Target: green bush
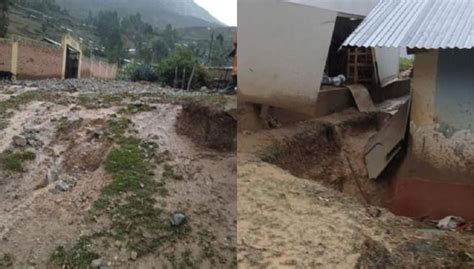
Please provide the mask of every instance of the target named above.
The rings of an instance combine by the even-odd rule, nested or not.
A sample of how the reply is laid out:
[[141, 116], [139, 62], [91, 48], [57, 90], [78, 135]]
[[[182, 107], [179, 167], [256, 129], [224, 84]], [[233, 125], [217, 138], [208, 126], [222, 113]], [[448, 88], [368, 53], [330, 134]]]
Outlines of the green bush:
[[169, 56], [161, 61], [158, 68], [158, 72], [160, 81], [165, 84], [172, 87], [174, 84], [176, 67], [178, 71], [177, 81], [178, 79], [178, 87], [181, 87], [183, 77], [184, 69], [186, 69], [186, 73], [184, 86], [188, 84], [193, 68], [196, 67], [195, 72], [191, 86], [194, 89], [198, 89], [203, 86], [207, 85], [208, 78], [209, 76], [207, 70], [193, 57], [192, 52], [188, 49], [181, 47], [177, 47]]
[[136, 62], [132, 62], [120, 70], [119, 75], [119, 79], [136, 82], [137, 81], [147, 81], [154, 82], [158, 80], [158, 74], [157, 74], [155, 69], [150, 65], [146, 64], [140, 64]]
[[155, 70], [152, 66], [147, 64], [143, 64], [143, 65], [138, 66], [133, 72], [131, 76], [131, 80], [135, 82], [136, 81], [146, 81], [153, 82], [158, 80], [158, 75], [157, 75]]

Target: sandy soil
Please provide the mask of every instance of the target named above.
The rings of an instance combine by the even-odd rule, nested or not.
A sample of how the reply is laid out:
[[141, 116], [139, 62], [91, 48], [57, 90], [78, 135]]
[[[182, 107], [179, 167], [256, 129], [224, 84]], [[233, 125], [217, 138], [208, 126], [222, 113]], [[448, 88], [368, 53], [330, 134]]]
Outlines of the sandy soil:
[[[364, 195], [372, 205], [383, 204], [385, 187], [383, 182], [377, 183], [369, 181], [360, 158], [364, 143], [373, 132], [371, 124], [349, 124], [355, 122], [362, 123], [355, 112], [347, 111], [323, 119], [310, 121], [276, 130], [265, 130], [254, 132], [243, 132], [238, 135], [238, 260], [239, 268], [414, 268], [425, 266], [429, 268], [469, 268], [473, 265], [472, 258], [474, 239], [471, 235], [439, 231], [404, 217], [395, 216], [386, 209], [372, 206], [365, 202]], [[333, 184], [334, 179], [342, 178], [342, 184]], [[324, 126], [336, 133], [329, 136]], [[311, 138], [312, 145], [300, 146]], [[362, 194], [356, 182], [357, 180], [366, 194]], [[334, 147], [334, 151], [324, 148], [324, 143], [328, 147]], [[346, 160], [345, 155], [353, 156]]]
[[[32, 102], [9, 111], [8, 124], [0, 133], [0, 153], [10, 149], [33, 151], [36, 155], [36, 160], [25, 163], [25, 173], [14, 173], [2, 170], [0, 184], [0, 267], [4, 266], [1, 259], [6, 255], [14, 261], [8, 265], [14, 268], [46, 268], [53, 252], [59, 245], [72, 246], [82, 236], [101, 231], [109, 225], [106, 219], [95, 223], [88, 221], [87, 217], [92, 204], [99, 198], [101, 189], [111, 181], [110, 175], [104, 170], [102, 163], [113, 145], [104, 134], [108, 120], [114, 117], [131, 101], [125, 99], [116, 104], [102, 108], [87, 109], [79, 104], [59, 105], [53, 101]], [[236, 163], [235, 152], [219, 152], [194, 144], [188, 137], [177, 135], [175, 126], [182, 109], [179, 104], [150, 103], [155, 109], [130, 116], [135, 136], [149, 142], [156, 142], [162, 151], [167, 151], [176, 170], [183, 176], [183, 180], [167, 182], [166, 187], [169, 193], [165, 198], [157, 197], [157, 206], [168, 212], [182, 212], [186, 214], [191, 232], [182, 239], [162, 247], [156, 253], [141, 257], [134, 261], [129, 260], [130, 253], [122, 248], [112, 247], [102, 252], [103, 264], [111, 268], [173, 268], [171, 257], [181, 258], [184, 251], [191, 250], [190, 258], [196, 267], [228, 268], [235, 266], [236, 224]], [[82, 91], [108, 93], [103, 87], [108, 86], [112, 91], [122, 93], [128, 88], [140, 94], [150, 91], [154, 94], [160, 90], [147, 85], [142, 87], [137, 84], [113, 82], [111, 86], [99, 81], [77, 81], [79, 91], [69, 92], [70, 88], [58, 81], [44, 82], [34, 83], [21, 83], [15, 86], [3, 85], [0, 89], [0, 101], [6, 101], [23, 92], [47, 89], [49, 84], [58, 93], [74, 100]], [[42, 144], [19, 149], [12, 144], [12, 138], [26, 130], [34, 130], [36, 137]], [[70, 192], [60, 192], [54, 191], [57, 181], [67, 177], [74, 177], [78, 183]], [[60, 133], [58, 128], [64, 120], [74, 123], [71, 128]], [[211, 256], [203, 257], [204, 248], [213, 252]], [[155, 175], [161, 175], [160, 167], [156, 167]], [[166, 97], [168, 90], [159, 93]]]

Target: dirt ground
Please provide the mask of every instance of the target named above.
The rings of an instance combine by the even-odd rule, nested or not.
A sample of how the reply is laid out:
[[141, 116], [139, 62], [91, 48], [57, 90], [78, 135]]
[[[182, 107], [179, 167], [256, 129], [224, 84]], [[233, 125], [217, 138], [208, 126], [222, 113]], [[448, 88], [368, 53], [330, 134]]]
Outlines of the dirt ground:
[[[218, 111], [213, 114], [228, 119], [214, 129], [208, 131], [210, 136], [222, 136], [227, 143], [235, 141], [235, 134], [226, 130], [236, 124], [226, 116], [235, 106], [235, 98], [194, 93], [179, 92], [150, 85], [112, 81], [108, 82], [92, 80], [60, 81], [51, 80], [0, 85], [0, 115], [1, 119], [0, 144], [0, 268], [88, 268], [92, 261], [99, 262], [100, 268], [230, 268], [236, 265], [236, 157], [231, 145], [224, 144], [224, 149], [219, 151], [194, 143], [192, 139], [177, 133], [177, 126], [186, 127], [179, 119], [188, 102]], [[106, 193], [121, 184], [109, 171], [110, 155], [125, 145], [129, 141], [140, 141], [140, 151], [143, 144], [152, 148], [139, 156], [144, 158], [136, 161], [150, 171], [145, 175], [153, 186], [159, 186], [157, 193], [148, 191], [146, 185], [140, 181], [135, 195], [147, 195], [142, 202], [151, 202], [150, 212], [160, 212], [160, 217], [144, 215], [136, 218], [157, 220], [160, 224], [144, 223], [142, 227], [126, 227], [125, 234], [113, 234], [117, 230], [116, 223], [124, 223], [116, 220], [121, 215], [113, 215], [114, 209], [125, 210], [124, 201], [135, 194], [122, 193], [101, 214], [96, 212], [97, 202], [107, 197]], [[177, 212], [186, 215], [186, 221], [178, 227], [170, 227], [170, 217]], [[129, 125], [118, 140], [113, 123], [125, 119]], [[145, 235], [151, 231], [157, 242], [149, 243]], [[26, 141], [16, 141], [19, 134]], [[131, 212], [143, 210], [140, 205]], [[140, 248], [141, 241], [148, 248]]]
[[390, 194], [387, 181], [370, 181], [364, 168], [362, 153], [367, 140], [376, 130], [376, 124], [372, 116], [363, 115], [353, 109], [337, 114], [273, 130], [243, 131], [238, 134], [238, 215], [237, 234], [239, 268], [472, 268], [474, 264], [474, 238], [471, 233], [448, 232], [436, 230], [433, 223], [421, 223], [411, 219], [394, 215], [384, 207]]

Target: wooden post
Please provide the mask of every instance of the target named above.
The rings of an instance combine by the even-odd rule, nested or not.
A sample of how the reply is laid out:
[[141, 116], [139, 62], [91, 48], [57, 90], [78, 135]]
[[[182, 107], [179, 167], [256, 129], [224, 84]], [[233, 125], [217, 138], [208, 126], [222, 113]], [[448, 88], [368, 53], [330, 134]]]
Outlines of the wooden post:
[[173, 88], [177, 88], [178, 86], [178, 68], [176, 65], [175, 70], [175, 75], [173, 83]]
[[190, 91], [192, 82], [195, 74], [196, 65], [195, 67], [194, 65], [191, 73], [190, 78], [188, 82], [187, 89], [187, 91]]
[[183, 89], [185, 89], [185, 85], [186, 81], [185, 83], [186, 77], [186, 68], [184, 68], [183, 72], [183, 76], [181, 85], [181, 89], [185, 90]]

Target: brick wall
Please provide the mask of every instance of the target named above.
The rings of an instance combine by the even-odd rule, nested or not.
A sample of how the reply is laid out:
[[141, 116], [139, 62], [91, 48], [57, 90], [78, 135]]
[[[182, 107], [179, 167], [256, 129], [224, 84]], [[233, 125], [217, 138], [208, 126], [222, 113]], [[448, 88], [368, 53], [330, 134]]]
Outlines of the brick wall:
[[12, 44], [9, 42], [5, 40], [0, 40], [0, 71], [10, 71], [11, 69], [11, 62], [12, 48]]
[[46, 46], [42, 46], [30, 43], [24, 43], [20, 42], [18, 50], [18, 70], [17, 79], [33, 79], [62, 78], [63, 59], [63, 50]]
[[91, 76], [91, 61], [89, 58], [83, 57], [81, 59], [81, 73], [80, 77], [83, 78], [90, 78]]
[[[86, 78], [88, 74], [89, 76], [90, 77], [91, 77], [103, 79], [115, 79], [117, 75], [117, 65], [110, 64], [103, 61], [92, 59], [90, 59], [83, 57], [82, 60], [83, 67], [81, 67], [83, 73], [81, 73], [81, 78]], [[86, 63], [86, 66], [84, 66], [84, 63]], [[82, 75], [86, 73], [86, 76]]]
[[[33, 79], [62, 78], [63, 70], [63, 49], [52, 46], [46, 43], [30, 40], [20, 40], [18, 44], [17, 67], [17, 79]], [[88, 78], [92, 77], [102, 79], [115, 79], [117, 74], [117, 65], [108, 63], [97, 59], [82, 57], [80, 75], [81, 78]], [[8, 40], [0, 39], [0, 71], [11, 71], [12, 60], [12, 41]]]

